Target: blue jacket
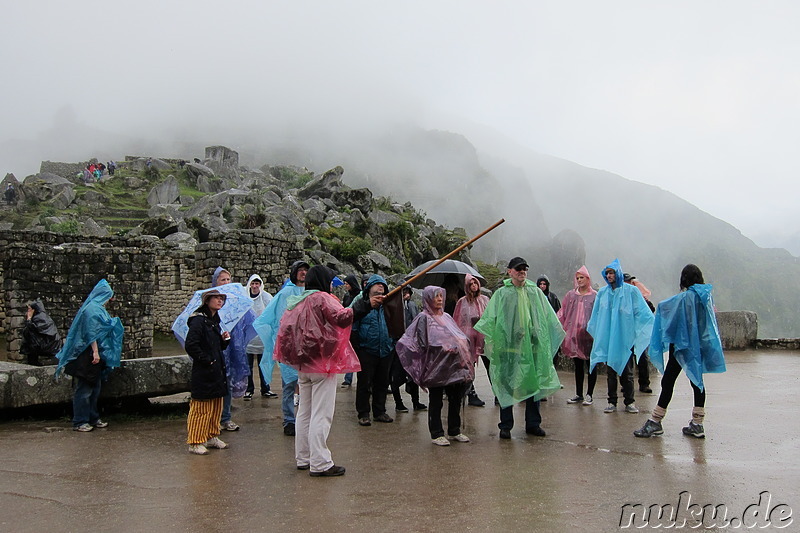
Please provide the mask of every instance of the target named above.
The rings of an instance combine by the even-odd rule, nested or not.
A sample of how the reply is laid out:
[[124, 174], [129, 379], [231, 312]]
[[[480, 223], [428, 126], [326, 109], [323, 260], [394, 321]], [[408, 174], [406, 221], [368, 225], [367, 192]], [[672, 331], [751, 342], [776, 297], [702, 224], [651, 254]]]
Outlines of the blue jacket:
[[356, 315], [360, 315], [359, 310], [363, 308], [363, 312], [369, 309], [354, 325], [353, 329], [358, 331], [358, 342], [360, 351], [382, 358], [391, 355], [396, 341], [390, 337], [384, 313], [383, 306], [373, 310], [369, 304], [369, 291], [372, 286], [381, 283], [384, 287], [384, 293], [388, 293], [388, 286], [384, 278], [378, 275], [372, 275], [363, 290], [361, 300], [352, 304]]

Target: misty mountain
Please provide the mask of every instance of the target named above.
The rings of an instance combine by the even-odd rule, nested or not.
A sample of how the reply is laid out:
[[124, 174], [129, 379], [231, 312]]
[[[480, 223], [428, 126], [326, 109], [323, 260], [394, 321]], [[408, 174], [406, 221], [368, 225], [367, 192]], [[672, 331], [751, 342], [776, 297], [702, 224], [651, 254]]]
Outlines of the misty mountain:
[[585, 262], [597, 284], [601, 269], [615, 258], [652, 291], [654, 304], [678, 292], [679, 271], [688, 263], [698, 264], [715, 290], [715, 301], [719, 310], [750, 310], [758, 313], [760, 337], [800, 336], [800, 320], [796, 315], [800, 287], [785, 280], [800, 279], [800, 262], [785, 250], [760, 248], [731, 225], [708, 214], [674, 194], [655, 187], [519, 147], [488, 130], [474, 130], [465, 135], [405, 126], [358, 138], [341, 138], [291, 147], [277, 145], [260, 150], [256, 158], [295, 157], [295, 163], [319, 170], [337, 162], [346, 168], [349, 184], [369, 187], [378, 194], [389, 195], [399, 201], [410, 201], [441, 223], [464, 228], [473, 235], [501, 217], [508, 221], [475, 246], [471, 255], [478, 260], [501, 263], [513, 255], [524, 255], [531, 265], [531, 277], [548, 274], [554, 291], [561, 296], [571, 288], [573, 271]]

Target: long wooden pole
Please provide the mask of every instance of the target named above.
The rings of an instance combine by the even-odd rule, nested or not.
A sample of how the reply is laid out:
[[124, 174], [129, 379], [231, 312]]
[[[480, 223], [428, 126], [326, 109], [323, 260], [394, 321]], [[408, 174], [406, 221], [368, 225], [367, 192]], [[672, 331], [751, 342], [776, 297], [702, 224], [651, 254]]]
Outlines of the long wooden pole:
[[413, 277], [407, 280], [387, 294], [385, 298], [389, 298], [393, 295], [402, 290], [406, 286], [426, 274], [431, 270], [438, 266], [446, 260], [452, 257], [490, 232], [500, 225], [505, 222], [505, 219], [501, 219], [485, 230], [471, 239], [461, 245], [429, 266]]

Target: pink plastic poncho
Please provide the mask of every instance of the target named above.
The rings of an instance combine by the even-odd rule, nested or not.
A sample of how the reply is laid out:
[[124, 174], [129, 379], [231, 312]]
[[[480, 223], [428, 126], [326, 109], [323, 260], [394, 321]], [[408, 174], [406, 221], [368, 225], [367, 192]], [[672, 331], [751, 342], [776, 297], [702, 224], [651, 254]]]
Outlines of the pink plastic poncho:
[[[473, 298], [466, 296], [458, 300], [453, 314], [453, 318], [456, 323], [469, 340], [472, 358], [473, 363], [477, 362], [479, 358], [484, 352], [485, 339], [483, 334], [475, 330], [474, 326], [478, 321], [482, 315], [489, 301], [488, 297], [482, 294], [479, 294]], [[469, 274], [465, 274], [465, 292], [469, 293], [469, 288], [470, 281], [477, 278]]]
[[[592, 347], [593, 340], [586, 330], [586, 326], [589, 321], [597, 292], [589, 284], [589, 292], [585, 294], [578, 293], [577, 280], [574, 280], [574, 289], [568, 292], [563, 299], [563, 304], [557, 315], [567, 335], [561, 345], [562, 353], [568, 357], [589, 360]], [[592, 283], [587, 267], [583, 266], [576, 273], [584, 276]]]
[[306, 290], [302, 295], [290, 297], [288, 307], [281, 319], [278, 333], [275, 344], [274, 359], [305, 373], [337, 374], [360, 371], [361, 367], [356, 354], [349, 341], [353, 316], [353, 309], [343, 308], [335, 297], [326, 292]]
[[416, 317], [396, 345], [396, 351], [403, 366], [415, 383], [422, 387], [441, 387], [451, 384], [474, 380], [474, 367], [467, 337], [461, 330], [452, 318], [441, 310], [434, 311], [432, 304], [436, 294], [440, 293], [445, 298], [445, 291], [442, 287], [428, 286], [423, 290], [423, 312]]

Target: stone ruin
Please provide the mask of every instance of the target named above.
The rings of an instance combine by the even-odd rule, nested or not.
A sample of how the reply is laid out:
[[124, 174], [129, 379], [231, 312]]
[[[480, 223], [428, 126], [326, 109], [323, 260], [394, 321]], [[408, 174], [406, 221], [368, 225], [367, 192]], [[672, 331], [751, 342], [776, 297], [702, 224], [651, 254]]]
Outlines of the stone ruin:
[[115, 298], [107, 306], [110, 313], [121, 318], [125, 328], [123, 359], [148, 357], [152, 351], [154, 331], [170, 335], [172, 323], [196, 290], [209, 287], [213, 270], [220, 265], [231, 271], [235, 282], [246, 283], [251, 274], [258, 273], [264, 280], [266, 289], [273, 294], [281, 287], [291, 262], [303, 258], [303, 251], [296, 237], [256, 229], [212, 233], [208, 240], [189, 249], [154, 237], [87, 237], [48, 232], [0, 231], [0, 335], [5, 335], [9, 362], [21, 362], [24, 357], [19, 352], [21, 330], [28, 301], [39, 297], [64, 337], [76, 312], [97, 281], [106, 278], [115, 292]]

